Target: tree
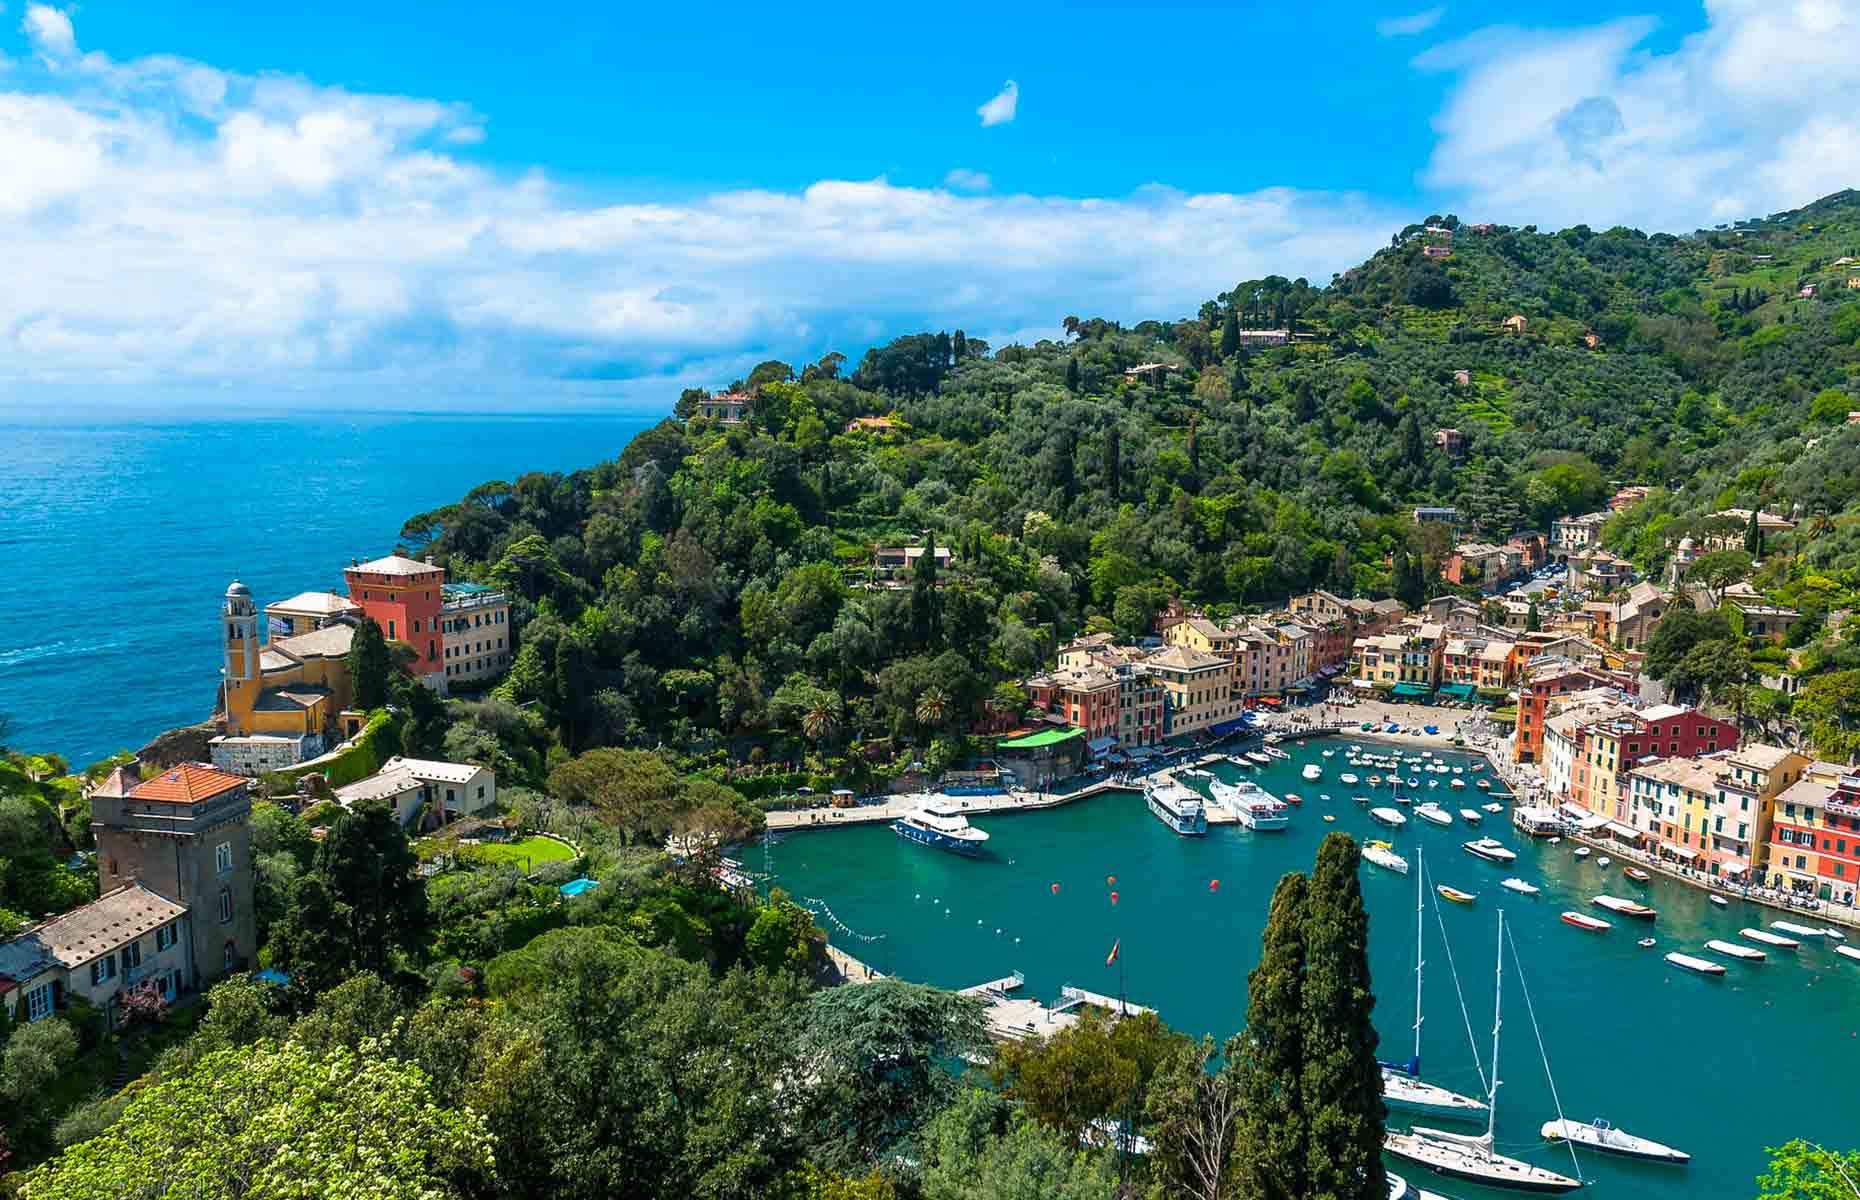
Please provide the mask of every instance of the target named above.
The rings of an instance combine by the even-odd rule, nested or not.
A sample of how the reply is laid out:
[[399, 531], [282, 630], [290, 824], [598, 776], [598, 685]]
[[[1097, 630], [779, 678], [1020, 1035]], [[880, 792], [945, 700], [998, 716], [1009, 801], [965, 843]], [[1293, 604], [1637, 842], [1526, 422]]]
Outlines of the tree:
[[1541, 615], [1536, 597], [1533, 595], [1529, 601], [1526, 619], [1525, 631], [1532, 633], [1540, 632], [1542, 628]]
[[839, 704], [836, 698], [823, 691], [821, 695], [802, 717], [802, 729], [806, 736], [819, 747], [831, 740], [838, 731], [840, 722]]
[[1088, 1135], [1096, 1122], [1108, 1118], [1131, 1126], [1145, 1109], [1148, 1092], [1159, 1069], [1171, 1059], [1183, 1037], [1168, 1030], [1154, 1014], [1145, 1014], [1115, 1022], [1105, 1015], [1091, 1015], [1048, 1039], [1006, 1043], [1001, 1050], [996, 1072], [1008, 1095], [1022, 1102], [1027, 1115], [1057, 1129], [1075, 1143]]
[[1744, 535], [1743, 548], [1753, 561], [1760, 561], [1763, 555], [1763, 534], [1759, 521], [1759, 510], [1753, 508]]
[[397, 953], [416, 955], [426, 946], [430, 920], [424, 883], [415, 873], [416, 859], [393, 809], [383, 800], [362, 800], [335, 822], [317, 849], [311, 869], [297, 882], [292, 908], [276, 930], [276, 958], [300, 991], [320, 992], [361, 969], [388, 976]]
[[1112, 424], [1105, 432], [1103, 469], [1106, 487], [1111, 500], [1114, 504], [1119, 497], [1122, 468], [1121, 453], [1122, 431], [1118, 425]]
[[1851, 1200], [1860, 1195], [1860, 1153], [1835, 1151], [1803, 1139], [1795, 1139], [1782, 1146], [1770, 1149], [1768, 1169], [1758, 1180], [1760, 1191], [1757, 1200]]
[[567, 802], [591, 805], [632, 844], [646, 834], [663, 833], [671, 816], [678, 787], [677, 775], [658, 755], [645, 751], [602, 748], [589, 751], [555, 768], [550, 777], [550, 789]]
[[751, 963], [772, 971], [789, 971], [802, 978], [810, 978], [821, 958], [825, 939], [815, 927], [811, 913], [783, 895], [777, 894], [758, 912], [745, 938], [745, 955]]
[[1199, 1200], [1226, 1200], [1236, 1194], [1237, 1139], [1242, 1119], [1240, 1077], [1232, 1065], [1240, 1050], [1239, 1036], [1229, 1041], [1227, 1061], [1219, 1070], [1209, 1070], [1217, 1050], [1211, 1037], [1197, 1043], [1181, 1038], [1171, 1056], [1160, 1067], [1149, 1094], [1146, 1113], [1152, 1149], [1150, 1161], [1153, 1177], [1169, 1195], [1189, 1196]]
[[1331, 833], [1320, 846], [1305, 903], [1305, 977], [1302, 990], [1302, 1071], [1298, 1096], [1310, 1128], [1306, 1162], [1307, 1196], [1356, 1200], [1384, 1200], [1388, 1189], [1381, 1157], [1386, 1115], [1377, 1053], [1378, 1037], [1370, 1017], [1374, 1006], [1368, 957], [1368, 918], [1361, 891], [1358, 844], [1347, 834]]
[[1805, 683], [1798, 692], [1793, 708], [1794, 715], [1804, 723], [1819, 755], [1824, 758], [1851, 762], [1860, 751], [1860, 668], [1836, 671], [1817, 676]]
[[935, 1117], [922, 1133], [922, 1200], [1008, 1200], [1014, 1198], [1068, 1200], [1113, 1200], [1119, 1193], [1118, 1182], [1104, 1155], [1081, 1149], [1078, 1141], [1042, 1126], [1015, 1111], [998, 1097], [979, 1089], [968, 1089]]
[[948, 717], [950, 708], [950, 696], [941, 688], [933, 687], [925, 690], [918, 698], [914, 713], [917, 723], [927, 729], [934, 730], [940, 728]]
[[913, 568], [910, 610], [912, 628], [918, 647], [929, 645], [940, 623], [940, 602], [937, 589], [938, 579], [938, 567], [935, 537], [931, 536], [927, 541]]
[[1077, 357], [1068, 357], [1066, 363], [1064, 385], [1068, 393], [1078, 394], [1080, 383], [1080, 369]]
[[1700, 643], [1729, 641], [1734, 636], [1728, 619], [1720, 610], [1698, 611], [1688, 606], [1675, 605], [1662, 619], [1647, 641], [1643, 670], [1655, 678], [1676, 687], [1687, 681], [1683, 671], [1687, 658]]
[[452, 1184], [472, 1177], [487, 1183], [493, 1170], [492, 1145], [483, 1117], [435, 1104], [429, 1079], [418, 1068], [385, 1056], [377, 1044], [317, 1054], [300, 1045], [264, 1042], [252, 1047], [215, 1050], [181, 1071], [142, 1084], [115, 1124], [26, 1175], [21, 1194], [36, 1200], [87, 1200], [99, 1196], [137, 1197], [141, 1200], [231, 1200], [243, 1197], [367, 1196], [398, 1200], [422, 1200], [448, 1193]]
[[1230, 306], [1226, 313], [1221, 329], [1220, 353], [1223, 358], [1230, 358], [1238, 352], [1240, 341], [1240, 330], [1236, 312]]
[[1237, 1037], [1233, 1055], [1242, 1114], [1236, 1141], [1239, 1159], [1236, 1169], [1244, 1195], [1302, 1197], [1311, 1195], [1309, 1169], [1310, 1132], [1303, 1094], [1305, 1025], [1303, 987], [1307, 964], [1306, 940], [1308, 881], [1301, 873], [1289, 873], [1281, 879], [1274, 892], [1264, 933], [1261, 959], [1248, 978], [1248, 1006], [1244, 1031]]
[[381, 628], [372, 618], [364, 617], [353, 638], [347, 664], [353, 686], [355, 707], [364, 711], [370, 711], [385, 706], [389, 700], [392, 668], [391, 656]]

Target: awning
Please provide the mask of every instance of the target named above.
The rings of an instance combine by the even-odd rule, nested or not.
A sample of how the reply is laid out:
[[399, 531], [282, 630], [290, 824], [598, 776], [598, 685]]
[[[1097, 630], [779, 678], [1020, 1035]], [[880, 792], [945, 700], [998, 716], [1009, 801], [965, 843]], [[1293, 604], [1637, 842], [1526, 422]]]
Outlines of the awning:
[[1351, 681], [1351, 687], [1362, 690], [1372, 690], [1374, 686], [1373, 681], [1358, 678]]
[[1420, 685], [1408, 683], [1396, 683], [1392, 689], [1392, 695], [1403, 697], [1423, 698], [1429, 695], [1429, 689]]
[[1701, 852], [1695, 849], [1683, 848], [1669, 842], [1662, 842], [1661, 847], [1662, 851], [1675, 857], [1690, 860], [1695, 860], [1702, 857]]
[[1118, 739], [1113, 736], [1105, 736], [1088, 741], [1088, 749], [1093, 755], [1101, 754], [1114, 747], [1118, 744]]
[[1728, 875], [1737, 875], [1747, 873], [1750, 869], [1750, 864], [1742, 859], [1733, 858], [1725, 860], [1720, 864], [1723, 872]]
[[1452, 683], [1446, 685], [1442, 685], [1439, 690], [1441, 694], [1457, 699], [1471, 700], [1476, 692], [1473, 685], [1461, 683]]
[[1607, 831], [1616, 838], [1631, 841], [1636, 840], [1643, 836], [1643, 832], [1616, 821], [1609, 821], [1606, 827]]
[[1209, 732], [1215, 735], [1221, 736], [1248, 728], [1250, 721], [1243, 719], [1236, 719], [1211, 726]]
[[1024, 750], [1041, 748], [1065, 742], [1084, 735], [1085, 730], [1076, 728], [1048, 730], [1022, 737], [1005, 740], [998, 743], [997, 748]]
[[1280, 706], [1284, 703], [1279, 697], [1271, 696], [1263, 696], [1258, 698], [1259, 703], [1271, 706]]

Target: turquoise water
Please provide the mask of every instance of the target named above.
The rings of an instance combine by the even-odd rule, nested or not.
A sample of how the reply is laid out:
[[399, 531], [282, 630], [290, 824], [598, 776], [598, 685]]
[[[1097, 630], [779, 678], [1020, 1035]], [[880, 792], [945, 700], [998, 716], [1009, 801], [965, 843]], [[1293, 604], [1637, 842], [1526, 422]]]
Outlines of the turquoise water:
[[[1431, 879], [1477, 893], [1476, 905], [1427, 904], [1424, 1077], [1469, 1094], [1481, 1091], [1441, 933], [1444, 924], [1482, 1062], [1490, 1063], [1496, 910], [1503, 906], [1525, 977], [1507, 960], [1497, 1139], [1501, 1148], [1569, 1173], [1569, 1150], [1543, 1147], [1536, 1131], [1556, 1114], [1525, 1000], [1528, 987], [1565, 1115], [1581, 1121], [1604, 1115], [1624, 1129], [1692, 1152], [1690, 1167], [1662, 1167], [1583, 1155], [1582, 1168], [1603, 1195], [1644, 1197], [1750, 1197], [1766, 1147], [1797, 1136], [1848, 1146], [1860, 1139], [1854, 1087], [1860, 1054], [1860, 967], [1820, 945], [1772, 953], [1765, 964], [1728, 963], [1724, 979], [1696, 977], [1664, 963], [1662, 954], [1680, 948], [1710, 958], [1702, 943], [1778, 915], [1740, 902], [1718, 910], [1699, 891], [1659, 879], [1643, 888], [1558, 846], [1526, 841], [1502, 816], [1486, 816], [1483, 829], [1520, 852], [1509, 871], [1470, 857], [1460, 846], [1475, 835], [1456, 817], [1452, 829], [1413, 820], [1390, 839], [1412, 864], [1422, 849]], [[1338, 743], [1308, 743], [1257, 776], [1270, 791], [1304, 796], [1289, 831], [1265, 835], [1220, 826], [1203, 839], [1176, 838], [1133, 795], [1106, 795], [1052, 811], [977, 817], [990, 836], [990, 857], [973, 861], [900, 842], [884, 825], [787, 835], [769, 853], [778, 884], [819, 903], [836, 943], [882, 970], [943, 986], [965, 986], [1023, 971], [1029, 994], [1050, 1001], [1066, 983], [1113, 995], [1119, 974], [1104, 959], [1120, 938], [1127, 994], [1181, 1030], [1225, 1038], [1241, 1025], [1271, 888], [1285, 871], [1309, 869], [1324, 833], [1340, 829], [1363, 839], [1383, 835], [1335, 776], [1346, 769]], [[1412, 1043], [1415, 880], [1364, 866], [1382, 1058], [1404, 1060]], [[1565, 908], [1594, 912], [1589, 898], [1599, 893], [1642, 897], [1660, 913], [1652, 927], [1621, 918], [1603, 935], [1586, 934], [1557, 920]], [[1453, 793], [1444, 782], [1431, 794], [1453, 813], [1487, 799], [1473, 787]], [[1479, 1189], [1397, 1166], [1411, 1181], [1456, 1195], [1491, 1194]], [[1534, 900], [1498, 888], [1511, 873], [1542, 886]], [[1313, 760], [1326, 765], [1323, 783], [1303, 783], [1297, 768]], [[1658, 947], [1636, 947], [1650, 933]]]
[[13, 716], [13, 745], [60, 752], [79, 765], [210, 714], [218, 681], [217, 608], [229, 579], [241, 575], [262, 604], [313, 588], [341, 589], [341, 568], [352, 559], [387, 553], [407, 516], [456, 500], [479, 483], [531, 471], [575, 469], [615, 455], [657, 414], [491, 417], [432, 414], [354, 415], [309, 412], [302, 418], [204, 419], [172, 422], [0, 423], [0, 561], [7, 567], [0, 595], [0, 710]]

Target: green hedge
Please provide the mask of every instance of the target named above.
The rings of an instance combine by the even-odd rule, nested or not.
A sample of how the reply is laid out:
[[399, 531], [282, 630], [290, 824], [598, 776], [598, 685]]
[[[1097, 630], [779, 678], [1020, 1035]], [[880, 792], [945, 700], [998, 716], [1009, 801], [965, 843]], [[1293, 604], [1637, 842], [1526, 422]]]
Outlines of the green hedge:
[[275, 773], [277, 778], [293, 783], [307, 773], [324, 773], [331, 787], [345, 786], [375, 774], [386, 760], [401, 752], [401, 715], [385, 709], [377, 709], [372, 712], [362, 731], [351, 744], [332, 760], [315, 764], [307, 763]]

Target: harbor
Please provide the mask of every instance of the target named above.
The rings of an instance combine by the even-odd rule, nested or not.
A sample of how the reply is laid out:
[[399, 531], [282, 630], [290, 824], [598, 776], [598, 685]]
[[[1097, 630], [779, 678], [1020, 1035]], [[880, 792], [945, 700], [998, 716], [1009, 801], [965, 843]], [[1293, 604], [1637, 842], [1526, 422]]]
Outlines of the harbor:
[[[1456, 816], [1449, 828], [1412, 820], [1398, 831], [1379, 827], [1351, 797], [1372, 792], [1340, 783], [1351, 743], [1374, 753], [1418, 753], [1414, 743], [1351, 732], [1282, 741], [1289, 758], [1247, 768], [1187, 759], [1169, 768], [1189, 786], [1249, 778], [1274, 795], [1300, 794], [1287, 828], [1267, 834], [1219, 824], [1202, 836], [1179, 837], [1148, 811], [1138, 790], [1109, 786], [1057, 805], [970, 808], [967, 815], [991, 835], [985, 855], [972, 859], [902, 842], [885, 824], [867, 823], [829, 835], [785, 834], [771, 854], [773, 883], [824, 901], [862, 937], [882, 938], [882, 963], [898, 976], [958, 989], [1017, 976], [997, 1027], [1059, 1026], [1065, 986], [1116, 995], [1120, 971], [1104, 961], [1115, 943], [1127, 994], [1185, 1033], [1224, 1038], [1240, 1028], [1270, 891], [1284, 872], [1309, 869], [1319, 840], [1332, 829], [1387, 840], [1410, 863], [1425, 848], [1427, 957], [1423, 1078], [1461, 1094], [1484, 1095], [1473, 1047], [1489, 1054], [1495, 910], [1502, 907], [1523, 968], [1506, 981], [1507, 1067], [1495, 1137], [1499, 1152], [1571, 1174], [1569, 1147], [1550, 1144], [1540, 1130], [1559, 1118], [1584, 1126], [1596, 1119], [1693, 1155], [1686, 1168], [1582, 1152], [1581, 1175], [1614, 1195], [1747, 1197], [1769, 1146], [1797, 1135], [1838, 1142], [1851, 1125], [1838, 1103], [1746, 1102], [1785, 1085], [1790, 1096], [1842, 1097], [1860, 1062], [1860, 966], [1823, 941], [1780, 949], [1740, 936], [1741, 928], [1768, 930], [1779, 914], [1730, 896], [1724, 908], [1709, 903], [1703, 890], [1655, 872], [1644, 885], [1575, 852], [1577, 840], [1528, 839], [1501, 816], [1488, 816], [1476, 832]], [[1364, 865], [1382, 1058], [1407, 1058], [1414, 1024], [1415, 878]], [[1611, 892], [1657, 909], [1656, 921], [1618, 919], [1591, 902]], [[1555, 1104], [1525, 1017], [1527, 985], [1562, 1105]], [[1517, 853], [1509, 866], [1474, 858], [1462, 844], [1488, 835]], [[1558, 920], [1560, 911], [1594, 912], [1613, 927], [1590, 933]], [[1665, 961], [1670, 952], [1722, 964], [1726, 974], [1711, 977]], [[1777, 1040], [1808, 1037], [1817, 1053], [1777, 1060]], [[1760, 962], [1713, 952], [1711, 940], [1766, 950]], [[1465, 905], [1434, 898], [1436, 882], [1473, 896]], [[1482, 759], [1434, 749], [1469, 774]], [[1500, 887], [1511, 876], [1540, 890], [1532, 897]], [[1427, 1172], [1397, 1167], [1420, 1186], [1441, 1187]], [[1445, 1189], [1458, 1194], [1492, 1194], [1456, 1181]], [[1704, 1031], [1703, 1040], [1675, 1035], [1678, 1024]], [[1315, 763], [1323, 778], [1308, 784], [1301, 770]], [[1405, 1131], [1412, 1122], [1397, 1112], [1389, 1127]]]

